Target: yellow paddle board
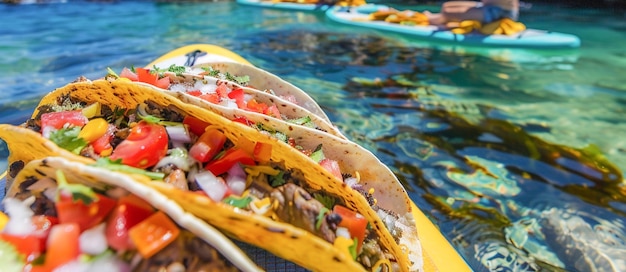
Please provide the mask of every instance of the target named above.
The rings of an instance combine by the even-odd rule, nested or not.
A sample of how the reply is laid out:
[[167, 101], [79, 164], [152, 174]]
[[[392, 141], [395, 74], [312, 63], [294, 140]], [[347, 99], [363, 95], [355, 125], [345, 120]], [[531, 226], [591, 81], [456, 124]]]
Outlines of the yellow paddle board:
[[[465, 261], [452, 246], [439, 230], [413, 202], [412, 204], [413, 214], [415, 219], [423, 251], [424, 261], [424, 270], [427, 272], [439, 271], [444, 272], [457, 272], [472, 271]], [[162, 68], [166, 68], [172, 65], [199, 64], [211, 61], [225, 61], [236, 62], [253, 65], [238, 54], [219, 46], [208, 44], [192, 44], [175, 49], [158, 58], [146, 66], [147, 69], [156, 66]]]

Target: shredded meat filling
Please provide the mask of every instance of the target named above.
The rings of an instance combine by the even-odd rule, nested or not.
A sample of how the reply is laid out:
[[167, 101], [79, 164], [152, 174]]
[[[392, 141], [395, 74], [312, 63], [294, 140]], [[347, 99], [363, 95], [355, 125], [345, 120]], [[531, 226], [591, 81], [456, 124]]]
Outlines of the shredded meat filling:
[[133, 271], [159, 272], [166, 271], [196, 271], [200, 272], [219, 271], [239, 271], [234, 265], [221, 256], [219, 252], [208, 244], [191, 233], [187, 231], [181, 231], [179, 237], [173, 242], [153, 256], [148, 259], [143, 259], [137, 266], [133, 268]]
[[336, 237], [335, 231], [336, 225], [330, 220], [322, 220], [320, 226], [316, 226], [318, 216], [324, 206], [303, 189], [294, 184], [288, 183], [273, 190], [270, 195], [272, 202], [278, 201], [279, 205], [275, 210], [276, 214], [281, 221], [287, 222], [295, 226], [306, 230], [332, 243]]

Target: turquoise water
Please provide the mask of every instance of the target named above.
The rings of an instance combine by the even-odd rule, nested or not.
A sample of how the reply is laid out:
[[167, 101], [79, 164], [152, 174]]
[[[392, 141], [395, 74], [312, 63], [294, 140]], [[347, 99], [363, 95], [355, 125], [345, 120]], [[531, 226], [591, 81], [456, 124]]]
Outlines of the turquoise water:
[[[435, 223], [476, 271], [530, 271], [542, 270], [592, 271], [626, 271], [626, 190], [622, 173], [626, 168], [626, 51], [626, 16], [606, 10], [578, 9], [536, 4], [521, 13], [520, 19], [529, 27], [576, 34], [582, 39], [582, 48], [575, 50], [535, 50], [458, 47], [330, 23], [322, 14], [274, 10], [240, 6], [233, 2], [199, 3], [132, 2], [74, 2], [39, 5], [0, 5], [0, 123], [18, 124], [26, 118], [42, 95], [81, 76], [96, 78], [103, 76], [108, 66], [118, 71], [127, 66], [142, 66], [171, 49], [193, 43], [213, 43], [237, 52], [254, 64], [286, 79], [310, 93], [348, 137], [371, 150], [399, 176], [414, 201]], [[2, 159], [8, 154], [3, 145]], [[432, 6], [414, 7], [436, 9]]]

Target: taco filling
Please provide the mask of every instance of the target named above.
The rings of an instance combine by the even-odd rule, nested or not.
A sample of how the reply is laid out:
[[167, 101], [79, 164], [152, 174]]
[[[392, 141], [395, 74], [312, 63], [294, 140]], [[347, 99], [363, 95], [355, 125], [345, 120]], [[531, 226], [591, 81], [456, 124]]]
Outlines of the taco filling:
[[[179, 110], [173, 107], [163, 108], [149, 101], [133, 109], [112, 108], [98, 103], [87, 105], [78, 101], [74, 101], [68, 96], [58, 97], [57, 105], [41, 106], [37, 117], [26, 122], [27, 127], [38, 132], [58, 145], [77, 154], [95, 159], [96, 165], [118, 171], [146, 174], [155, 180], [161, 180], [183, 190], [195, 191], [219, 202], [304, 229], [327, 241], [356, 260], [369, 270], [395, 270], [395, 258], [380, 246], [376, 231], [371, 230], [367, 219], [360, 214], [347, 208], [340, 197], [307, 188], [303, 175], [298, 169], [287, 169], [280, 163], [270, 161], [272, 144], [242, 140], [235, 144], [229, 140], [223, 132], [192, 116], [186, 116]], [[398, 237], [402, 231], [393, 227], [398, 215], [378, 207], [371, 193], [361, 188], [356, 177], [342, 173], [336, 161], [324, 157], [321, 148], [307, 151], [281, 132], [261, 130], [265, 133], [270, 134], [306, 154], [366, 198], [394, 236]]]
[[37, 179], [33, 177], [20, 184], [18, 195], [6, 197], [3, 202], [6, 214], [0, 212], [0, 217], [9, 218], [5, 225], [0, 224], [0, 242], [4, 247], [5, 252], [14, 252], [13, 260], [9, 260], [22, 267], [15, 271], [89, 271], [95, 269], [99, 271], [239, 271], [236, 267], [223, 257], [218, 251], [194, 234], [180, 227], [162, 211], [156, 210], [146, 201], [114, 186], [104, 190], [97, 190], [81, 184], [69, 184], [61, 170], [57, 170], [56, 182], [49, 178]]
[[[260, 101], [254, 94], [244, 87], [257, 89], [253, 86], [248, 86], [249, 76], [245, 75], [238, 76], [220, 72], [210, 66], [192, 69], [182, 66], [173, 65], [166, 69], [124, 68], [119, 75], [110, 70], [107, 76], [115, 78], [124, 78], [133, 81], [146, 83], [167, 90], [184, 93], [198, 98], [204, 101], [224, 108], [237, 109], [253, 113], [261, 114], [294, 124], [321, 130], [309, 116], [303, 116], [291, 117], [282, 113], [276, 103], [272, 101]], [[272, 90], [263, 90], [262, 92], [272, 95], [291, 103], [298, 105], [296, 97], [292, 95], [278, 95]]]

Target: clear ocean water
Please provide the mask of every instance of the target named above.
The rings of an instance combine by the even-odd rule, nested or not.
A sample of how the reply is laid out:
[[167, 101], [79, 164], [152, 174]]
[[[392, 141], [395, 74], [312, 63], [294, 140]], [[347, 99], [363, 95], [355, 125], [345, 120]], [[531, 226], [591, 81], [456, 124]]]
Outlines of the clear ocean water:
[[[327, 20], [323, 14], [242, 7], [235, 2], [163, 3], [148, 1], [70, 1], [49, 4], [0, 5], [0, 123], [19, 124], [27, 118], [42, 95], [83, 75], [94, 79], [105, 75], [107, 66], [119, 72], [123, 67], [142, 66], [170, 50], [191, 43], [211, 43], [230, 49], [256, 65], [280, 76], [305, 90], [318, 101], [347, 136], [372, 151], [398, 175], [414, 201], [440, 229], [475, 271], [626, 271], [626, 188], [623, 175], [626, 163], [626, 14], [608, 10], [535, 4], [522, 10], [520, 18], [528, 27], [576, 34], [583, 40], [581, 48], [573, 50], [535, 50], [465, 47], [413, 39], [383, 32], [338, 25]], [[0, 147], [1, 168], [6, 167], [7, 147], [3, 143]], [[436, 6], [397, 6], [403, 8], [437, 10]]]

